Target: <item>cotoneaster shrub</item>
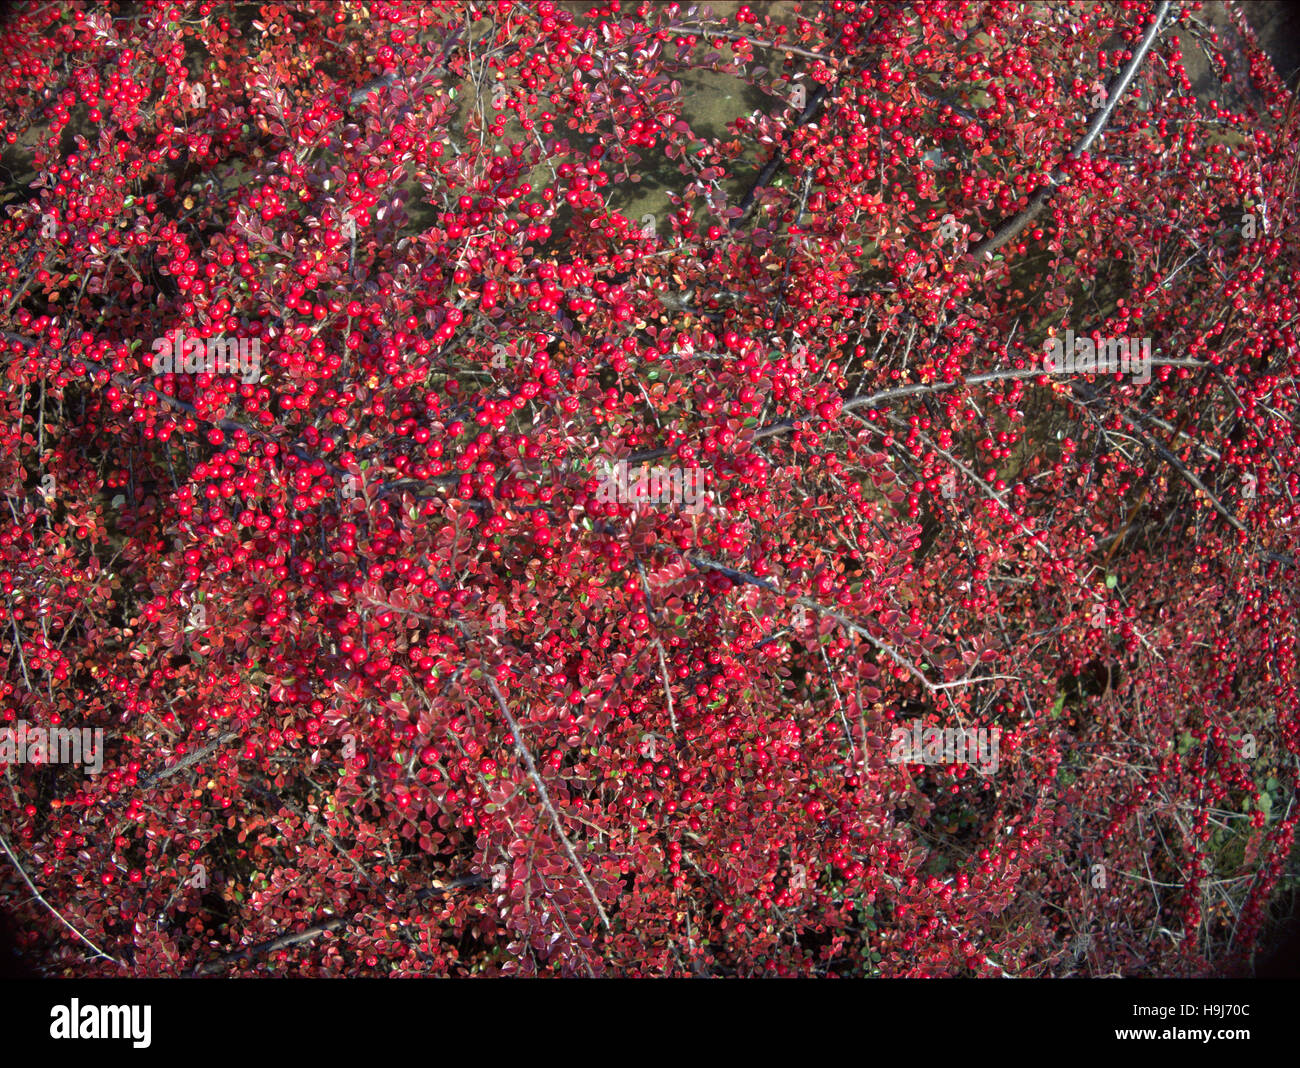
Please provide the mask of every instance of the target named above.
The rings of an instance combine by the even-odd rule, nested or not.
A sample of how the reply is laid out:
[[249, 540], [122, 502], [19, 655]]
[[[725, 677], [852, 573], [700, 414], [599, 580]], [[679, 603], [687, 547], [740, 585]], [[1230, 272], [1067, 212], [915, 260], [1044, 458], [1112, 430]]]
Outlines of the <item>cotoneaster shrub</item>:
[[[661, 5], [534, 3], [19, 4], [0, 32], [7, 210], [0, 231], [5, 509], [0, 510], [2, 716], [12, 725], [103, 728], [104, 769], [10, 763], [0, 790], [1, 886], [27, 961], [48, 975], [1183, 975], [1248, 969], [1290, 867], [1296, 821], [1299, 290], [1296, 104], [1234, 15], [1246, 52], [1212, 37], [1192, 4], [728, 4], [716, 14]], [[1151, 374], [1044, 374], [1044, 344], [1066, 334], [1151, 339]], [[999, 730], [998, 769], [890, 761], [895, 727]], [[155, 341], [185, 337], [256, 341], [257, 373], [155, 373]], [[699, 507], [607, 500], [606, 463], [701, 471]], [[1196, 95], [1183, 50], [1204, 51], [1224, 93]], [[692, 109], [729, 85], [735, 116], [714, 129]]]

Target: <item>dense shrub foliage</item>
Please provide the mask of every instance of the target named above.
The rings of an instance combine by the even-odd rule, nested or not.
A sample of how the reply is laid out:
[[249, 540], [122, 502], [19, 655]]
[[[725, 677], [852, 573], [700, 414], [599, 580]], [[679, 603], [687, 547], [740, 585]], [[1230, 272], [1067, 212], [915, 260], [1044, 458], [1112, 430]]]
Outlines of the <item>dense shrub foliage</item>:
[[[102, 729], [102, 768], [10, 758], [0, 790], [0, 894], [21, 925], [20, 953], [47, 975], [1170, 975], [1247, 970], [1289, 885], [1296, 820], [1300, 298], [1296, 103], [1234, 14], [1233, 44], [1218, 41], [1196, 4], [828, 3], [689, 9], [654, 3], [158, 3], [22, 4], [0, 30], [6, 214], [0, 223], [2, 712], [10, 730]], [[1150, 340], [1148, 372], [1045, 371], [1047, 345], [1081, 337]], [[998, 743], [993, 763], [896, 759], [896, 730], [976, 730]], [[637, 470], [672, 472], [671, 499], [635, 498]], [[1195, 93], [1183, 64], [1202, 56], [1222, 93]], [[629, 494], [611, 493], [607, 470], [624, 462]], [[723, 120], [700, 117], [703, 99], [731, 101]], [[227, 361], [186, 361], [191, 338]]]

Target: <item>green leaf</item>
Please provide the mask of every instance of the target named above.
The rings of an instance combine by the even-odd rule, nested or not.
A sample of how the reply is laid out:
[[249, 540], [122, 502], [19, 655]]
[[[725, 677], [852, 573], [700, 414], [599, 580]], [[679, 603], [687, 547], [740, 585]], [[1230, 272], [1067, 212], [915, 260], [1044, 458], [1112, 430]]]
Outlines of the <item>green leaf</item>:
[[1117, 584], [1117, 576], [1113, 574], [1108, 574], [1105, 581], [1107, 587], [1113, 589]]

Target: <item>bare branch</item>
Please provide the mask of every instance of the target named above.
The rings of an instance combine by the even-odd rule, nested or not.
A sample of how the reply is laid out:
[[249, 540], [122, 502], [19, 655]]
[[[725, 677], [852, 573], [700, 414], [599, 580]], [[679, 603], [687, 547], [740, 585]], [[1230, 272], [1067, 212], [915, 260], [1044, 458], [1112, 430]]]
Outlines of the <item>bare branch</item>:
[[653, 641], [657, 651], [671, 727], [674, 733], [677, 734], [678, 728], [671, 691], [670, 681], [667, 669], [664, 647], [662, 641], [656, 637]]
[[238, 731], [226, 731], [213, 741], [202, 748], [186, 756], [175, 764], [163, 769], [144, 781], [138, 788], [142, 791], [146, 791], [162, 781], [196, 764], [230, 742], [241, 737]]
[[515, 747], [537, 791], [554, 829], [578, 875], [593, 903], [605, 931], [611, 930], [611, 923], [582, 864], [564, 831], [558, 814], [553, 804], [530, 751], [525, 744], [519, 725], [513, 716], [495, 680], [489, 676], [486, 681], [498, 704], [511, 731]]
[[23, 879], [37, 901], [41, 904], [95, 953], [96, 957], [105, 959], [121, 967], [121, 962], [103, 951], [91, 941], [59, 913], [43, 896], [32, 881], [5, 839], [0, 835], [0, 846]]
[[[190, 974], [195, 977], [219, 974], [232, 964], [313, 940], [323, 934], [335, 931], [357, 918], [357, 915], [336, 917], [313, 927], [235, 951], [200, 965]], [[457, 878], [419, 892], [418, 896], [423, 897], [448, 893], [456, 889], [477, 887], [486, 884], [488, 880], [481, 876], [466, 876]]]
[[1178, 471], [1191, 485], [1204, 494], [1216, 511], [1231, 525], [1240, 532], [1245, 533], [1247, 528], [1234, 516], [1223, 505], [1198, 477], [1185, 467], [1177, 457], [1152, 436], [1135, 427], [1135, 431], [1168, 463]]
[[[1066, 157], [1072, 159], [1087, 151], [1106, 126], [1128, 86], [1160, 31], [1171, 4], [1170, 0], [1162, 0], [1150, 27], [1127, 65], [1107, 86], [1105, 104], [1095, 112], [1087, 130]], [[1041, 188], [1025, 208], [1000, 226], [993, 235], [982, 241], [969, 252], [968, 256], [976, 261], [991, 258], [993, 252], [1018, 235], [1046, 206], [1058, 186], [1069, 182], [1069, 175], [1057, 168], [1048, 175], [1048, 184]]]

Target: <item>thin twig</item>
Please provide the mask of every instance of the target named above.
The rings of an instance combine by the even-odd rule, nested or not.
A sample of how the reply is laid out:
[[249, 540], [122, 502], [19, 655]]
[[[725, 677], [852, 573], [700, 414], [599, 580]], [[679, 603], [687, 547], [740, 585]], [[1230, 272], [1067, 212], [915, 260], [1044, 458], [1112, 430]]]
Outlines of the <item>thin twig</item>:
[[670, 720], [671, 727], [675, 735], [679, 732], [671, 692], [670, 680], [667, 668], [664, 648], [662, 642], [657, 636], [653, 641], [657, 651], [664, 689]]
[[917, 666], [907, 659], [893, 647], [845, 615], [810, 598], [790, 595], [772, 583], [743, 571], [696, 554], [689, 554], [686, 559], [698, 568], [717, 571], [737, 581], [767, 590], [838, 622], [847, 629], [869, 641], [915, 678], [932, 694], [948, 688], [1002, 679], [1019, 679], [1013, 676], [990, 676], [971, 678], [936, 684], [931, 682]]

